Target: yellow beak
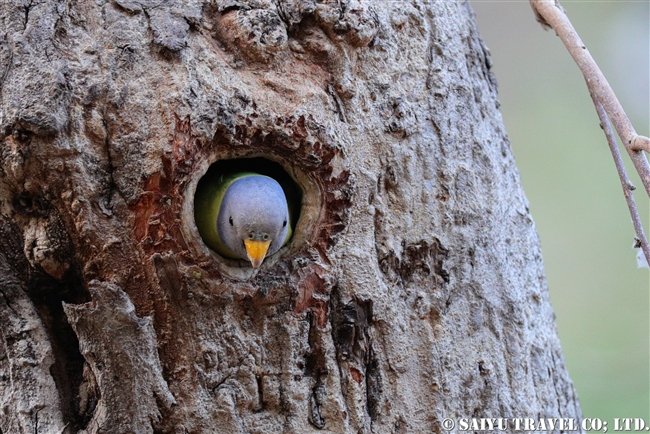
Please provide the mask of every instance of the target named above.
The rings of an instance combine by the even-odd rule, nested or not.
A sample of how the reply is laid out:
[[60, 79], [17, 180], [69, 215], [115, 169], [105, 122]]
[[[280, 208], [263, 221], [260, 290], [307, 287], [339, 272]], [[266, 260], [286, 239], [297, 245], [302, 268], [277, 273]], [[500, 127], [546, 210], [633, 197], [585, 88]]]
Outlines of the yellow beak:
[[271, 241], [262, 241], [245, 239], [244, 242], [248, 258], [252, 264], [253, 268], [259, 268], [263, 261], [270, 245]]

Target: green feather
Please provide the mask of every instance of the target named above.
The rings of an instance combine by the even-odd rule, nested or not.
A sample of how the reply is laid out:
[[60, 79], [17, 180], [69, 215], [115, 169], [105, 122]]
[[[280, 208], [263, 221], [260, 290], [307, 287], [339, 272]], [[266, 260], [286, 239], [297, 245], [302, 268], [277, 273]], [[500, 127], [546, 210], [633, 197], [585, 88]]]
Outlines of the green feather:
[[[216, 174], [208, 172], [200, 181], [197, 187], [194, 203], [194, 216], [198, 231], [206, 245], [221, 255], [228, 258], [239, 259], [239, 256], [230, 250], [222, 241], [218, 232], [216, 223], [223, 198], [227, 190], [236, 180], [249, 176], [267, 176], [253, 172], [240, 172], [221, 174]], [[284, 241], [283, 245], [287, 243], [293, 234], [292, 223], [294, 222], [295, 210], [291, 200], [288, 205], [290, 219], [287, 236]], [[286, 197], [287, 192], [283, 185]]]

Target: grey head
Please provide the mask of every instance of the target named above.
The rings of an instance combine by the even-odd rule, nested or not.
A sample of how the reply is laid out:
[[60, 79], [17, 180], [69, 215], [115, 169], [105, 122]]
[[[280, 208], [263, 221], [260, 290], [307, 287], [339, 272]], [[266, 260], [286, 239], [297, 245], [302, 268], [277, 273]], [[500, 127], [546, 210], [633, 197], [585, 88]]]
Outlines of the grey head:
[[288, 234], [289, 217], [287, 201], [282, 188], [278, 182], [272, 178], [261, 175], [251, 175], [236, 180], [228, 188], [224, 195], [220, 208], [217, 220], [217, 229], [222, 242], [229, 249], [238, 256], [251, 262], [254, 268], [258, 268], [265, 257], [277, 252], [283, 245]]

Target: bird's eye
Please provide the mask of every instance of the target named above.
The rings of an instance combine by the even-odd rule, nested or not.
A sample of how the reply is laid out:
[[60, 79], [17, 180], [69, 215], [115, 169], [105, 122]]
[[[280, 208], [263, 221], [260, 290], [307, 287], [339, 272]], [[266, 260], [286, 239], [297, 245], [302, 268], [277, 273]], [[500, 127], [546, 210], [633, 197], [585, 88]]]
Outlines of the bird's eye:
[[253, 232], [251, 232], [248, 234], [248, 238], [251, 240], [254, 239], [255, 235]]
[[269, 237], [268, 234], [263, 234], [263, 237], [262, 237], [264, 241], [267, 241]]
[[233, 219], [231, 215], [229, 218], [229, 224], [232, 226], [234, 226]]
[[283, 223], [283, 229], [285, 226], [286, 228], [287, 222], [285, 219]]

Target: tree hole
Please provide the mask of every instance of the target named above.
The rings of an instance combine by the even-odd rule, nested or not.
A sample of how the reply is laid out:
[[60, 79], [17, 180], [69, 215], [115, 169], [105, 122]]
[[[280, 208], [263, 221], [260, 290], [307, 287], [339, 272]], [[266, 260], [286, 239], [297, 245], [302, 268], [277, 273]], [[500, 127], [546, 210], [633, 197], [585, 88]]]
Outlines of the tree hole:
[[[278, 163], [262, 157], [220, 160], [212, 163], [197, 184], [194, 200], [194, 220], [203, 243], [227, 265], [239, 267], [258, 267], [292, 243], [296, 233], [303, 203], [303, 191], [291, 175]], [[284, 193], [288, 210], [288, 218], [263, 219], [254, 213], [246, 212], [234, 215], [230, 212], [225, 213], [227, 193], [231, 196], [227, 202], [235, 207], [236, 212], [252, 209], [259, 210], [261, 215], [270, 210], [278, 210], [278, 217], [282, 212], [281, 193]], [[275, 181], [266, 182], [261, 179], [261, 184], [249, 183], [247, 187], [238, 189], [246, 194], [240, 201], [233, 193], [236, 181], [240, 183], [248, 175], [262, 175]], [[249, 243], [255, 241], [269, 249], [266, 257], [262, 252], [260, 262], [255, 262]], [[268, 228], [283, 233], [285, 225], [287, 234], [282, 241], [275, 241]], [[263, 222], [269, 226], [251, 226], [253, 223]], [[232, 231], [230, 235], [224, 235], [227, 231]], [[248, 260], [242, 255], [249, 254]]]

